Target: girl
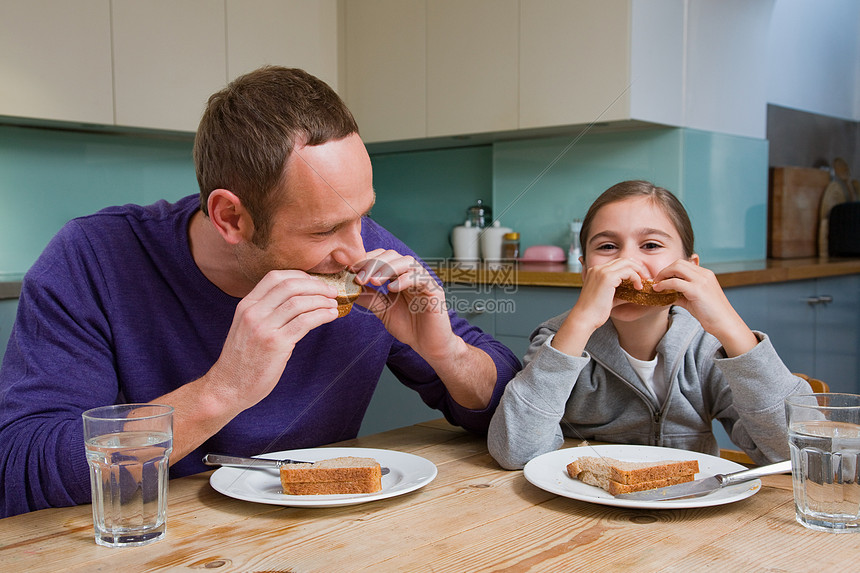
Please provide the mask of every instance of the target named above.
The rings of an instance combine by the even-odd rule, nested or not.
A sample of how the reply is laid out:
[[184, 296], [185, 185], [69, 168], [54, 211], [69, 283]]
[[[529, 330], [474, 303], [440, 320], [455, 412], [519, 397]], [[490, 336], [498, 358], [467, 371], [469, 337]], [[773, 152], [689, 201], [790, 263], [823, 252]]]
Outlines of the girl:
[[[583, 249], [582, 291], [572, 310], [542, 323], [532, 335], [524, 369], [509, 383], [489, 428], [488, 450], [505, 469], [517, 469], [536, 456], [560, 448], [565, 437], [599, 441], [672, 447], [719, 455], [719, 449], [711, 427], [712, 418], [721, 421], [733, 441], [757, 463], [768, 463], [789, 458], [783, 399], [790, 394], [812, 392], [805, 381], [789, 373], [764, 333], [751, 331], [729, 303], [713, 272], [701, 267], [693, 246], [693, 231], [685, 209], [673, 194], [646, 181], [627, 181], [609, 188], [592, 204], [584, 220], [580, 236]], [[625, 279], [641, 290], [645, 279], [653, 279], [655, 292], [674, 290], [681, 294], [673, 306], [643, 306], [616, 298], [615, 290]]]

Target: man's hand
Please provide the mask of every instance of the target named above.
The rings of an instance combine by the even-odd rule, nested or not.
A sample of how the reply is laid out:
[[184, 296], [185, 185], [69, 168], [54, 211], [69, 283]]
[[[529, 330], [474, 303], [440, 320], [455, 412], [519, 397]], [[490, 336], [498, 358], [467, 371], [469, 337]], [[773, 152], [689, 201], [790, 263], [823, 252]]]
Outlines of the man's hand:
[[411, 347], [431, 365], [454, 399], [462, 406], [473, 409], [484, 409], [489, 402], [496, 380], [495, 364], [485, 352], [468, 344], [452, 330], [443, 288], [423, 266], [411, 256], [405, 256], [391, 250], [378, 249], [368, 253], [365, 260], [352, 266], [360, 284], [378, 286], [388, 283], [388, 293], [367, 289], [356, 302], [374, 313], [393, 336]]
[[445, 356], [454, 342], [443, 288], [422, 265], [411, 256], [405, 256], [391, 250], [378, 249], [368, 253], [366, 260], [352, 266], [357, 275], [357, 283], [378, 286], [387, 283], [388, 294], [372, 289], [366, 289], [356, 302], [372, 312], [381, 320], [388, 331], [400, 341], [410, 346], [423, 356]]
[[337, 318], [336, 289], [299, 270], [270, 271], [237, 306], [230, 329], [218, 360], [204, 376], [156, 400], [174, 406], [174, 453], [171, 457], [172, 463], [182, 458], [218, 431], [238, 414], [257, 403], [270, 393], [281, 377], [295, 346], [310, 330]]

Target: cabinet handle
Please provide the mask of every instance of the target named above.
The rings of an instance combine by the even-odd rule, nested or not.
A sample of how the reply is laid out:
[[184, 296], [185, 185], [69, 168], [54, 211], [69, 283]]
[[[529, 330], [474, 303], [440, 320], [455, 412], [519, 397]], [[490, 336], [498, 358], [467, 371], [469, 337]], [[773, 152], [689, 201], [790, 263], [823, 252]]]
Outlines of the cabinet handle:
[[486, 308], [484, 303], [482, 302], [476, 302], [472, 305], [471, 310], [470, 309], [471, 314], [482, 314], [485, 312]]
[[819, 296], [815, 296], [807, 297], [806, 302], [811, 305], [832, 303], [834, 298], [830, 295], [821, 295]]

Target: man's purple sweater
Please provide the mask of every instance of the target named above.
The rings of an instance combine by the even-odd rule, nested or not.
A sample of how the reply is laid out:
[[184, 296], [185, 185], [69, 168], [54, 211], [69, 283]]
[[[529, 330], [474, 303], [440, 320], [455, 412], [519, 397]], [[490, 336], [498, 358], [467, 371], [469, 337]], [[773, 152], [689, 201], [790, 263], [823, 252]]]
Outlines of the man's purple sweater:
[[[206, 279], [192, 259], [187, 236], [189, 220], [200, 206], [196, 195], [171, 204], [163, 201], [150, 206], [118, 206], [69, 222], [54, 238], [24, 278], [16, 320], [0, 372], [0, 490], [2, 494], [2, 517], [43, 508], [90, 502], [89, 472], [83, 446], [81, 412], [92, 407], [120, 402], [149, 402], [206, 373], [218, 358], [240, 299], [227, 295]], [[452, 327], [465, 341], [486, 351], [495, 362], [498, 376], [491, 403], [484, 411], [467, 410], [454, 402], [435, 373], [417, 353], [391, 336], [374, 315], [356, 305], [348, 316], [316, 328], [297, 344], [280, 381], [266, 398], [240, 414], [197, 449], [171, 467], [171, 478], [208, 470], [200, 458], [209, 452], [251, 455], [280, 450], [313, 447], [355, 437], [385, 364], [404, 384], [418, 391], [425, 403], [441, 411], [448, 420], [474, 432], [485, 432], [506, 383], [521, 366], [510, 349], [451, 313]], [[414, 256], [412, 251], [371, 219], [364, 219], [362, 234], [366, 250], [383, 248]]]

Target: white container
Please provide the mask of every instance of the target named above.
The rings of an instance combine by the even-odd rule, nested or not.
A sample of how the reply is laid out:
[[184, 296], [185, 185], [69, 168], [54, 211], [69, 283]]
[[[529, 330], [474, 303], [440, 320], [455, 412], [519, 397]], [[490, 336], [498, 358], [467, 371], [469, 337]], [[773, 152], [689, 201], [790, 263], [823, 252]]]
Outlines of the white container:
[[502, 259], [502, 250], [503, 236], [507, 233], [513, 232], [510, 228], [500, 226], [500, 221], [495, 221], [492, 226], [484, 229], [481, 233], [480, 239], [481, 247], [481, 256], [485, 262], [500, 262]]
[[568, 252], [567, 265], [569, 270], [573, 272], [582, 272], [582, 266], [580, 260], [579, 260], [582, 253], [580, 242], [580, 234], [582, 227], [582, 220], [576, 219], [570, 223], [570, 243]]
[[480, 229], [472, 226], [470, 221], [467, 221], [462, 225], [455, 227], [452, 232], [451, 241], [455, 260], [462, 266], [473, 267], [477, 267], [480, 260], [479, 237], [480, 233]]

